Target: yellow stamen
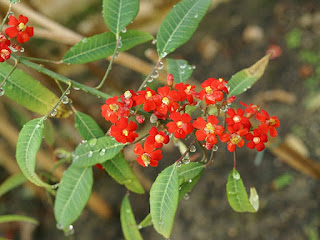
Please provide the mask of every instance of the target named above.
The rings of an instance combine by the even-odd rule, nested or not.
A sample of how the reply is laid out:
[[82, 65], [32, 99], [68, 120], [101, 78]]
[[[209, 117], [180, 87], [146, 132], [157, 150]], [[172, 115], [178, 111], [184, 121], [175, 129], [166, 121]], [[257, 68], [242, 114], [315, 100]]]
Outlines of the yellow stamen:
[[179, 121], [176, 123], [178, 128], [182, 128], [183, 126], [183, 122], [181, 121]]
[[145, 153], [141, 156], [141, 158], [144, 163], [146, 167], [150, 164], [150, 158], [151, 156], [149, 154]]
[[125, 136], [128, 136], [129, 132], [127, 129], [123, 129], [125, 130], [122, 130], [122, 134]]
[[9, 56], [7, 55], [10, 55], [10, 52], [6, 49], [2, 49], [0, 54], [1, 58], [5, 59]]
[[130, 91], [126, 91], [124, 94], [125, 99], [129, 99], [133, 96], [132, 95]]
[[167, 105], [171, 102], [170, 101], [167, 97], [165, 97], [162, 99], [162, 103], [166, 105]]
[[205, 87], [205, 91], [207, 94], [211, 94], [213, 91], [211, 87], [210, 86], [206, 86], [208, 87]]
[[20, 31], [24, 31], [26, 28], [26, 27], [24, 23], [20, 23], [18, 26], [18, 27]]
[[204, 127], [205, 132], [210, 133], [214, 133], [215, 129], [211, 123], [207, 123], [205, 129]]
[[231, 139], [230, 138], [231, 143], [236, 144], [237, 144], [241, 141], [241, 137], [237, 134], [232, 134]]
[[114, 112], [118, 111], [119, 107], [117, 104], [111, 104], [110, 103], [109, 108]]
[[254, 137], [252, 141], [256, 144], [258, 144], [260, 142], [260, 138], [258, 137]]
[[155, 141], [158, 143], [163, 143], [164, 137], [162, 135], [158, 134], [155, 136]]
[[151, 91], [147, 91], [145, 95], [145, 97], [147, 100], [151, 100], [152, 99], [152, 95]]
[[237, 115], [236, 114], [233, 118], [233, 120], [236, 124], [237, 123], [241, 121], [241, 117]]
[[271, 125], [271, 126], [276, 124], [276, 120], [274, 119], [270, 119], [268, 124]]

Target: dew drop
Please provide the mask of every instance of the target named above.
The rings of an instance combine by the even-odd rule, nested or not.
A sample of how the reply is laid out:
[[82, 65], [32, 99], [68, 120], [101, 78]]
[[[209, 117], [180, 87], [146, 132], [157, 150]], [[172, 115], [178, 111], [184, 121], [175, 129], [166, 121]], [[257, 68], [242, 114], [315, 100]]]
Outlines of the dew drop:
[[3, 96], [5, 92], [3, 88], [0, 88], [0, 96]]
[[118, 48], [122, 48], [123, 44], [121, 41], [118, 43]]
[[122, 33], [126, 33], [127, 31], [126, 27], [125, 29], [124, 27], [121, 31]]
[[83, 38], [82, 41], [82, 43], [87, 43], [88, 41], [88, 39], [87, 38]]
[[126, 213], [130, 213], [130, 210], [128, 209], [126, 209]]
[[11, 10], [9, 13], [10, 16], [14, 16], [14, 14]]
[[159, 220], [159, 225], [163, 225], [164, 223], [162, 219]]
[[155, 79], [159, 77], [159, 73], [156, 69], [152, 74], [151, 77]]
[[233, 177], [235, 180], [239, 180], [240, 178], [240, 174], [236, 172], [233, 173]]
[[167, 52], [162, 52], [161, 54], [161, 58], [165, 58], [167, 56]]
[[189, 164], [190, 162], [190, 158], [186, 156], [182, 159], [182, 162], [185, 164]]
[[56, 225], [57, 229], [61, 230], [63, 228], [61, 223], [57, 223]]
[[63, 104], [68, 104], [69, 100], [70, 99], [66, 96], [64, 96], [61, 101]]
[[53, 117], [57, 115], [57, 110], [55, 109], [53, 109], [50, 115], [51, 116]]
[[82, 140], [81, 142], [82, 144], [87, 142], [87, 140]]
[[119, 53], [120, 52], [116, 51], [115, 56], [115, 58], [119, 57]]
[[68, 89], [65, 94], [68, 95], [70, 94], [70, 90]]
[[177, 167], [181, 167], [182, 163], [181, 165], [181, 161], [178, 161], [177, 163]]
[[182, 69], [185, 69], [187, 65], [188, 64], [184, 64], [180, 65], [181, 70]]
[[101, 149], [99, 153], [100, 156], [104, 156], [106, 152], [106, 149]]
[[154, 79], [152, 78], [151, 78], [146, 81], [150, 83], [154, 81]]
[[13, 47], [9, 47], [12, 52], [17, 52], [18, 50], [17, 49]]
[[184, 200], [189, 200], [190, 197], [188, 193], [187, 192], [184, 196]]
[[143, 228], [142, 227], [141, 225], [138, 225], [138, 228], [139, 230]]
[[190, 180], [187, 182], [192, 183], [192, 179], [188, 179]]
[[163, 62], [159, 62], [158, 70], [159, 68], [159, 70], [163, 69], [164, 65]]
[[215, 145], [212, 147], [212, 151], [218, 151], [218, 147], [219, 146]]
[[180, 73], [183, 75], [184, 73], [185, 75], [185, 71], [183, 69]]
[[224, 105], [219, 109], [223, 112], [227, 112], [229, 108], [229, 106], [228, 105]]
[[180, 191], [182, 189], [181, 185], [178, 189]]
[[69, 225], [64, 231], [65, 238], [66, 237], [68, 237], [74, 234], [75, 233], [73, 225]]
[[196, 14], [195, 13], [194, 18], [198, 18], [198, 14]]
[[89, 140], [88, 143], [90, 147], [94, 147], [95, 146], [97, 142], [97, 138], [93, 138]]
[[154, 114], [153, 113], [150, 117], [150, 122], [152, 123], [156, 123], [158, 119], [156, 115]]
[[154, 39], [152, 42], [152, 44], [156, 44], [157, 43], [157, 39]]
[[93, 151], [89, 151], [87, 156], [90, 158], [93, 156]]
[[79, 90], [81, 89], [75, 86], [73, 86], [73, 89], [77, 91], [78, 90]]
[[23, 47], [21, 47], [20, 51], [22, 54], [25, 50]]
[[190, 152], [196, 152], [196, 148], [193, 144], [190, 148]]
[[55, 184], [50, 187], [53, 189], [57, 189], [59, 187], [59, 183], [57, 184]]

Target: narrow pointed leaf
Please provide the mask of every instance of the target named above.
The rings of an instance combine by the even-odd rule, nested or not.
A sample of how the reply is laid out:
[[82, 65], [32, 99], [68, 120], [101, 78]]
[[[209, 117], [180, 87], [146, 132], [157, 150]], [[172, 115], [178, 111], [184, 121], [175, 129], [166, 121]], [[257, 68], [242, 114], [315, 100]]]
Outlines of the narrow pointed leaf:
[[178, 176], [176, 164], [173, 164], [161, 172], [156, 179], [151, 188], [150, 193], [150, 211], [153, 223], [155, 230], [166, 238], [169, 238], [172, 231], [174, 219], [178, 204], [178, 197], [179, 193], [178, 186]]
[[99, 138], [104, 136], [104, 133], [94, 119], [90, 116], [81, 112], [77, 111], [75, 113], [75, 126], [82, 137], [83, 139], [88, 140], [94, 138]]
[[227, 185], [226, 187], [227, 193], [227, 197], [230, 205], [233, 209], [234, 211], [239, 212], [256, 212], [256, 211], [249, 201], [247, 193], [244, 186], [241, 178], [240, 175], [236, 169], [233, 169], [230, 173], [228, 179]]
[[50, 119], [47, 119], [44, 123], [44, 139], [48, 145], [53, 146], [53, 145], [55, 141], [55, 131], [51, 122]]
[[[22, 70], [16, 69], [5, 82], [7, 83], [3, 86], [4, 94], [11, 99], [21, 105], [32, 111], [40, 114], [45, 115], [50, 112], [57, 102], [58, 102], [59, 98], [53, 93], [39, 82], [35, 80], [29, 75]], [[4, 62], [0, 64], [0, 82], [2, 82], [13, 67]], [[58, 114], [54, 117], [68, 117], [70, 114], [69, 110], [67, 110], [64, 104], [60, 104], [56, 109]]]
[[182, 0], [181, 2], [175, 5], [175, 7], [171, 10], [162, 23], [158, 32], [157, 37], [157, 51], [161, 59], [188, 41], [191, 37], [209, 8], [211, 4], [212, 0]]
[[152, 225], [152, 220], [150, 212], [139, 224], [138, 227], [140, 228], [144, 228]]
[[143, 240], [143, 239], [140, 233], [133, 214], [131, 206], [129, 200], [128, 196], [125, 196], [122, 201], [120, 212], [120, 217], [122, 230], [125, 238], [127, 240]]
[[103, 163], [106, 161], [111, 159], [117, 155], [121, 150], [124, 146], [123, 144], [111, 139], [109, 136], [104, 136], [100, 138], [93, 138], [84, 143], [80, 144], [76, 149], [74, 153], [73, 164], [79, 167], [85, 167], [92, 166], [99, 163]]
[[143, 194], [145, 191], [143, 187], [129, 165], [124, 157], [125, 156], [121, 153], [116, 156], [110, 160], [105, 162], [102, 164], [104, 167], [107, 173], [112, 177], [120, 184], [125, 185], [127, 189], [131, 191], [139, 194]]
[[190, 192], [199, 180], [201, 177], [203, 173], [203, 168], [202, 171], [196, 176], [187, 182], [185, 182], [180, 185], [179, 192], [179, 201], [181, 201], [185, 196], [187, 194]]
[[180, 82], [184, 83], [189, 79], [192, 74], [193, 70], [193, 67], [189, 65], [187, 61], [179, 59], [173, 59], [167, 58], [168, 72], [168, 73], [173, 74], [174, 78], [174, 80], [176, 83], [180, 83]]
[[249, 200], [251, 204], [255, 210], [256, 211], [258, 211], [259, 207], [259, 197], [255, 188], [254, 187], [250, 187], [250, 195]]
[[91, 167], [83, 168], [78, 167], [72, 164], [66, 171], [63, 176], [58, 188], [55, 202], [54, 207], [54, 212], [57, 223], [58, 229], [64, 229], [74, 222], [80, 215], [88, 200], [91, 194], [93, 182], [93, 175]]
[[228, 84], [230, 87], [230, 91], [228, 95], [229, 96], [238, 95], [250, 89], [253, 84], [260, 79], [264, 72], [268, 64], [270, 56], [270, 54], [268, 54], [255, 63], [255, 64], [248, 68], [242, 70], [238, 72], [234, 75], [231, 78], [228, 82]]
[[1, 216], [0, 217], [0, 223], [17, 222], [27, 222], [35, 224], [39, 224], [39, 222], [37, 220], [30, 217], [19, 215], [3, 215]]
[[23, 173], [28, 179], [30, 181], [36, 185], [42, 187], [50, 188], [50, 185], [42, 181], [39, 177], [35, 172], [36, 160], [36, 155], [40, 147], [42, 141], [43, 131], [44, 125], [43, 124], [44, 118], [37, 118], [30, 121], [24, 125], [19, 135], [17, 144], [16, 155], [17, 162], [20, 168]]
[[117, 35], [118, 34], [135, 18], [138, 13], [139, 9], [139, 0], [103, 0], [103, 15], [105, 22], [108, 27], [113, 33]]
[[4, 195], [6, 193], [19, 186], [24, 183], [27, 179], [22, 173], [20, 173], [11, 176], [4, 181], [0, 186], [0, 197]]
[[[98, 34], [88, 38], [85, 38], [71, 48], [65, 55], [62, 61], [66, 63], [85, 63], [94, 61], [102, 59], [112, 55], [114, 52], [116, 45], [116, 36], [110, 32]], [[135, 30], [129, 30], [125, 33], [120, 33], [121, 39], [122, 47], [117, 50], [120, 52], [125, 51], [135, 46], [151, 40], [153, 39], [153, 36], [147, 33]]]
[[191, 162], [188, 164], [183, 164], [177, 169], [178, 173], [179, 185], [183, 184], [184, 183], [189, 182], [190, 178], [191, 180], [194, 178], [201, 172], [202, 172], [204, 168], [204, 164], [195, 162]]

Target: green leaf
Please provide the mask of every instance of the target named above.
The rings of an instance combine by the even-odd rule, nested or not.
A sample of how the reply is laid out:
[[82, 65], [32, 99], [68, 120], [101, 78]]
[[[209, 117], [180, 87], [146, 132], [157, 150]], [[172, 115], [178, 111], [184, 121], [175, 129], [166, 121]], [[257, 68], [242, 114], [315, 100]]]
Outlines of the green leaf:
[[147, 227], [152, 225], [152, 220], [150, 212], [139, 224], [138, 226], [140, 229], [143, 228]]
[[177, 168], [176, 164], [173, 164], [162, 171], [158, 176], [152, 186], [150, 192], [150, 211], [153, 223], [155, 230], [166, 238], [169, 238], [172, 231], [174, 219], [178, 204], [178, 199], [179, 191]]
[[103, 15], [105, 22], [108, 27], [113, 33], [117, 35], [135, 18], [138, 13], [139, 9], [139, 0], [104, 0], [103, 3]]
[[22, 0], [10, 0], [10, 2], [11, 4], [18, 3]]
[[169, 58], [167, 58], [168, 72], [168, 73], [173, 74], [175, 82], [178, 83], [182, 82], [183, 83], [184, 83], [189, 79], [192, 74], [193, 70], [193, 67], [189, 65], [187, 61], [179, 59], [178, 60]]
[[19, 215], [3, 215], [1, 216], [0, 217], [0, 223], [17, 222], [27, 222], [35, 224], [39, 224], [40, 223], [36, 220], [30, 217]]
[[230, 173], [228, 179], [227, 185], [226, 187], [227, 193], [227, 197], [230, 205], [233, 209], [234, 211], [239, 212], [256, 212], [256, 211], [249, 201], [248, 196], [246, 191], [239, 173], [238, 173], [236, 169], [233, 169]]
[[[112, 55], [116, 46], [116, 36], [110, 32], [98, 34], [91, 37], [82, 39], [82, 40], [71, 48], [65, 55], [62, 61], [66, 63], [85, 63], [94, 61], [105, 58]], [[153, 39], [153, 36], [147, 33], [135, 30], [129, 30], [125, 33], [120, 33], [122, 46], [118, 51], [125, 51], [135, 46]]]
[[122, 153], [121, 153], [116, 156], [110, 160], [105, 162], [102, 164], [104, 167], [107, 173], [111, 176], [120, 184], [125, 185], [127, 189], [133, 192], [141, 194], [145, 193], [145, 191], [143, 187], [132, 170]]
[[93, 138], [86, 142], [79, 145], [76, 149], [74, 153], [73, 164], [82, 167], [92, 166], [96, 164], [101, 163], [100, 164], [115, 157], [121, 150], [125, 146], [123, 144], [111, 139], [109, 136], [104, 136], [100, 138]]
[[4, 195], [4, 194], [17, 187], [24, 183], [27, 180], [25, 176], [21, 173], [19, 173], [11, 176], [4, 181], [0, 186], [0, 197]]
[[[7, 83], [3, 86], [4, 94], [11, 99], [21, 105], [32, 111], [40, 114], [45, 115], [50, 112], [57, 102], [58, 102], [59, 98], [53, 93], [39, 82], [35, 80], [30, 76], [23, 71], [18, 69], [16, 69], [5, 82]], [[4, 62], [0, 64], [0, 82], [2, 82], [11, 70], [12, 66]], [[67, 110], [64, 104], [60, 104], [56, 109], [58, 113], [55, 117], [67, 117], [70, 115], [69, 110]]]
[[158, 32], [157, 37], [157, 50], [159, 57], [164, 58], [168, 54], [172, 52], [179, 47], [188, 41], [191, 37], [195, 31], [197, 27], [209, 8], [211, 4], [212, 0], [182, 0], [180, 3], [176, 4], [174, 8], [171, 10], [162, 23]]
[[125, 196], [122, 201], [120, 212], [120, 215], [121, 225], [124, 236], [126, 240], [143, 240], [143, 239], [138, 229], [138, 227], [136, 223], [129, 200], [128, 196]]
[[203, 173], [203, 168], [202, 171], [196, 176], [187, 182], [181, 184], [179, 190], [179, 201], [181, 201], [185, 196], [187, 194], [190, 192], [199, 180], [201, 177]]
[[204, 164], [195, 162], [191, 162], [188, 164], [183, 164], [177, 169], [178, 173], [179, 185], [183, 184], [184, 183], [189, 182], [190, 178], [191, 180], [194, 178], [201, 172], [202, 172], [204, 168]]
[[51, 122], [50, 119], [47, 119], [44, 123], [44, 137], [45, 141], [49, 144], [47, 145], [53, 146], [53, 145], [55, 141], [55, 131]]
[[94, 138], [104, 137], [104, 133], [94, 119], [90, 116], [81, 112], [77, 111], [75, 111], [75, 126], [82, 137], [83, 139], [88, 140]]
[[21, 170], [26, 177], [33, 183], [38, 186], [48, 188], [52, 188], [48, 183], [43, 182], [35, 172], [36, 160], [36, 155], [40, 147], [42, 141], [43, 131], [44, 125], [43, 124], [44, 118], [37, 118], [30, 121], [24, 125], [19, 135], [17, 144], [16, 155], [17, 162]]
[[91, 167], [84, 168], [80, 168], [71, 163], [71, 165], [64, 174], [60, 183], [57, 191], [56, 198], [54, 206], [54, 212], [57, 223], [57, 227], [60, 229], [64, 229], [74, 222], [80, 215], [88, 200], [91, 194], [93, 182], [93, 173]]
[[230, 87], [230, 91], [228, 95], [229, 96], [238, 95], [248, 90], [263, 74], [268, 64], [270, 56], [272, 55], [268, 54], [255, 63], [255, 64], [248, 68], [242, 70], [238, 72], [234, 75], [231, 78], [228, 82], [228, 84]]

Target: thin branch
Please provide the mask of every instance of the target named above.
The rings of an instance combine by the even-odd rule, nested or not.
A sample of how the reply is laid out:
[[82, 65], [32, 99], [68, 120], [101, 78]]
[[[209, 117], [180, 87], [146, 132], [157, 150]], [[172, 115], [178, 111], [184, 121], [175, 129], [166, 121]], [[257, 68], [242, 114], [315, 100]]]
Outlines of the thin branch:
[[2, 81], [0, 85], [0, 90], [2, 87], [13, 72], [16, 68], [19, 62], [18, 60], [15, 60], [15, 64], [8, 74], [6, 76], [3, 81]]
[[176, 162], [180, 162], [189, 152], [192, 146], [193, 146], [197, 139], [195, 138], [190, 144], [187, 149], [184, 153]]
[[152, 70], [147, 76], [140, 86], [138, 90], [139, 91], [143, 89], [147, 82], [150, 78], [154, 73], [158, 67], [161, 61], [161, 60], [160, 58]]

